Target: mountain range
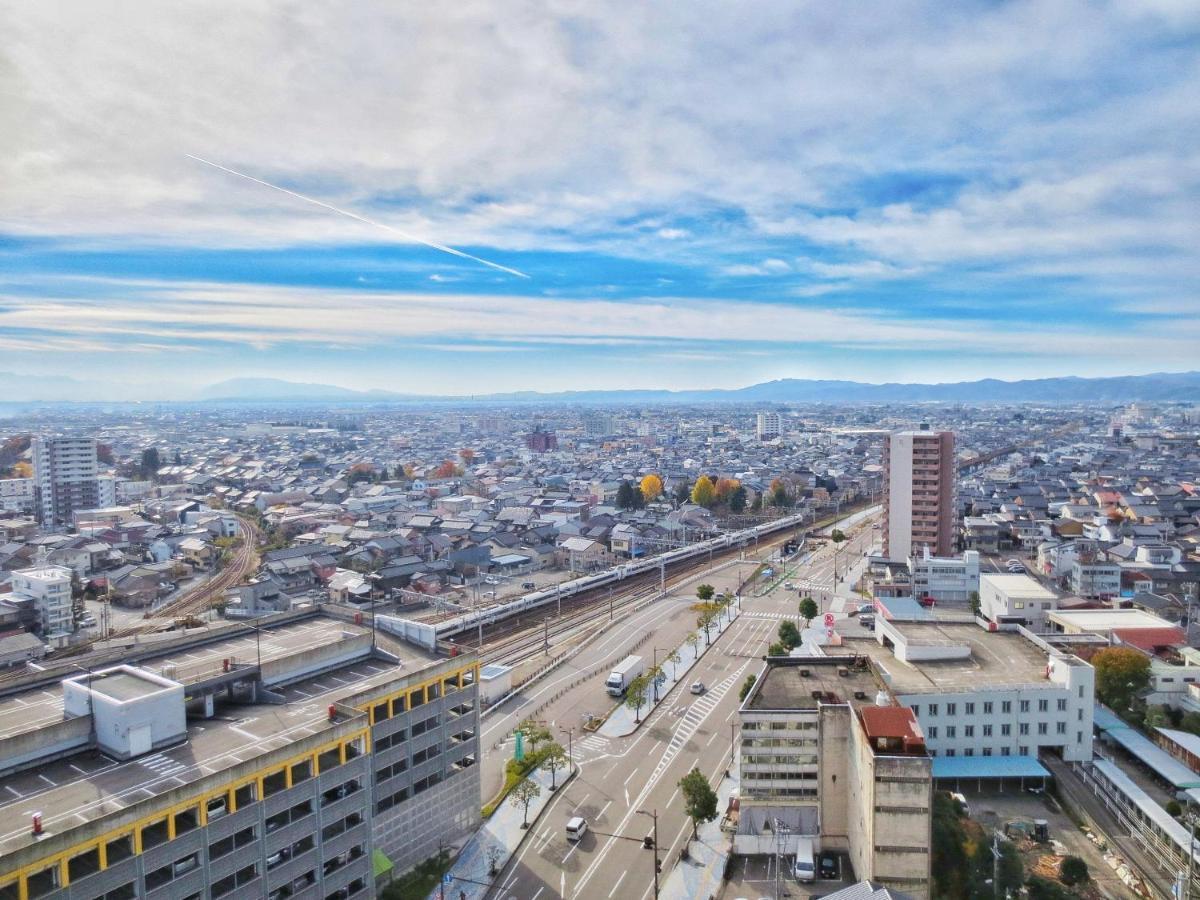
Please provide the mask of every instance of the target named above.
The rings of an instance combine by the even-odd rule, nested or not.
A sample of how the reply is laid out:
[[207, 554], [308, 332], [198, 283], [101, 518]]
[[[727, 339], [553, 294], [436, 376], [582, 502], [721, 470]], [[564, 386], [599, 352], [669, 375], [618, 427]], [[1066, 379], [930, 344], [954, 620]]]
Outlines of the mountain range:
[[[884, 403], [909, 402], [978, 403], [1123, 403], [1137, 401], [1200, 401], [1200, 371], [1092, 378], [1061, 377], [1008, 381], [993, 379], [947, 383], [896, 383], [874, 384], [841, 380], [780, 379], [736, 389], [666, 390], [608, 390], [549, 392], [526, 391], [468, 396], [426, 395], [378, 390], [361, 391], [334, 385], [295, 382], [271, 378], [233, 378], [204, 387], [194, 395], [171, 398], [181, 402], [301, 403], [401, 403], [410, 402], [473, 403], [561, 403], [608, 404], [707, 403]], [[168, 398], [147, 395], [144, 390], [104, 381], [82, 381], [63, 376], [45, 377], [0, 373], [0, 403], [160, 401]]]

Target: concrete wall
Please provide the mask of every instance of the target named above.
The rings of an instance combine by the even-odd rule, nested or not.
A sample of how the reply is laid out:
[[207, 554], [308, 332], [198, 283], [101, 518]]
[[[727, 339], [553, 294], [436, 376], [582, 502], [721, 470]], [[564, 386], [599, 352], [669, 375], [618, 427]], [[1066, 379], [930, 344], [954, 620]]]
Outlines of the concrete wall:
[[[261, 679], [265, 687], [277, 686], [292, 681], [364, 658], [371, 652], [373, 636], [369, 633], [331, 636], [331, 642], [297, 654], [264, 662], [261, 671]], [[238, 660], [242, 662], [252, 662], [252, 660]]]
[[67, 719], [0, 739], [0, 775], [6, 775], [41, 764], [47, 757], [61, 755], [87, 747], [91, 740], [91, 716], [84, 716]]

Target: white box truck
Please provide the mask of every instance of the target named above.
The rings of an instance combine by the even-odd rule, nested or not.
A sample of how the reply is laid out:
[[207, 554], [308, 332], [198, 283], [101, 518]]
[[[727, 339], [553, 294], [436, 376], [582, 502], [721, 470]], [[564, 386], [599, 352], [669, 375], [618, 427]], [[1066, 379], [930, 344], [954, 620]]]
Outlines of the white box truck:
[[633, 679], [644, 673], [644, 665], [642, 657], [631, 654], [621, 661], [610, 673], [605, 683], [609, 695], [616, 697], [623, 696]]
[[800, 882], [815, 882], [816, 875], [812, 838], [800, 837], [797, 843], [797, 850], [793, 870], [794, 877]]

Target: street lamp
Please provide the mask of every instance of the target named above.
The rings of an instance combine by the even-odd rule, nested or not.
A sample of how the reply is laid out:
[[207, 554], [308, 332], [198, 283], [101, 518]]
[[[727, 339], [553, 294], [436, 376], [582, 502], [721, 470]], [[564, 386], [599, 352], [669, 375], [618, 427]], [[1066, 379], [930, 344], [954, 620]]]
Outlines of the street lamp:
[[653, 854], [654, 876], [654, 896], [656, 900], [659, 896], [659, 865], [657, 831], [657, 809], [650, 811], [638, 810], [638, 813], [652, 818], [653, 822], [652, 843], [651, 849]]
[[568, 751], [569, 771], [574, 768], [573, 759], [573, 741], [572, 743], [574, 728], [572, 727], [566, 727], [560, 726], [560, 731], [565, 732], [568, 738]]

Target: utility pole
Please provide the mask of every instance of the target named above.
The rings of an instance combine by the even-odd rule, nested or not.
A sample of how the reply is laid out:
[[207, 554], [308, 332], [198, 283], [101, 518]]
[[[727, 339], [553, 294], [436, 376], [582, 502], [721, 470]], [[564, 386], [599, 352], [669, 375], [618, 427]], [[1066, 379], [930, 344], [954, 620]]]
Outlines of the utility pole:
[[611, 584], [608, 587], [608, 595], [610, 618], [610, 623], [614, 617], [613, 592], [613, 588]]
[[569, 773], [573, 768], [573, 731], [576, 730], [572, 727], [560, 727], [560, 731], [566, 732], [568, 739], [568, 747]]
[[657, 809], [650, 812], [643, 810], [638, 810], [639, 813], [651, 817], [653, 821], [652, 842], [652, 857], [654, 869], [653, 876], [653, 895], [656, 900], [659, 896], [659, 867], [658, 844], [657, 821]]
[[548, 629], [549, 617], [544, 617], [544, 639], [543, 650], [545, 653], [549, 653]]

